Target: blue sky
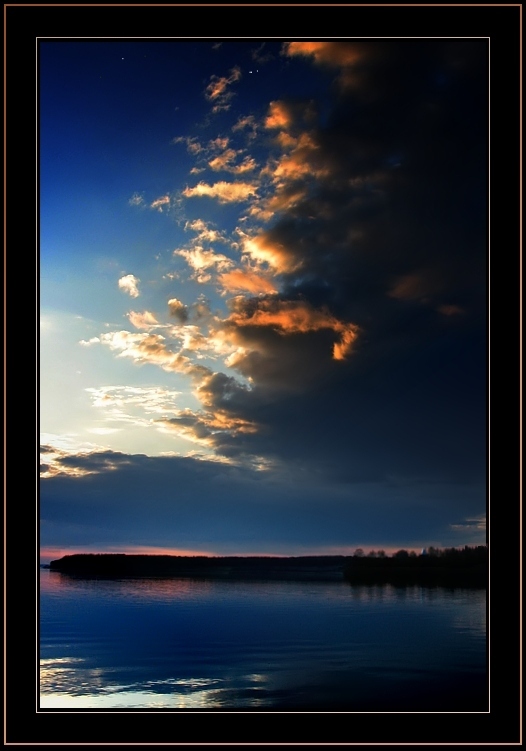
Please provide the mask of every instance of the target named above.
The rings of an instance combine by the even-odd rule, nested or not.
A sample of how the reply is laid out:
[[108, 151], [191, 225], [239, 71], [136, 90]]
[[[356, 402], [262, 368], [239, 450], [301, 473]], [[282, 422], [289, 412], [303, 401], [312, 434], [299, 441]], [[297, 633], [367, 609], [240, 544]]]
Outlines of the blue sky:
[[42, 558], [75, 550], [160, 550], [250, 554], [350, 553], [357, 547], [384, 550], [485, 543], [486, 498], [486, 325], [488, 52], [486, 40], [208, 41], [41, 41], [39, 44], [40, 264], [40, 421], [42, 446], [40, 500]]

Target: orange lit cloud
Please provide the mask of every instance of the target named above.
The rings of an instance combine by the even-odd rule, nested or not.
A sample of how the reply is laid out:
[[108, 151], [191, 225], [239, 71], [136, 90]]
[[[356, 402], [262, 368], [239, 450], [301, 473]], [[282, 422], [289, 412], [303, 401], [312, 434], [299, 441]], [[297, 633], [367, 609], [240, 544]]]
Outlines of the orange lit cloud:
[[291, 56], [312, 56], [317, 63], [338, 67], [346, 67], [354, 65], [362, 60], [364, 54], [362, 49], [352, 43], [342, 42], [335, 42], [298, 41], [285, 43], [284, 42], [283, 49], [284, 54]]
[[244, 291], [255, 295], [263, 293], [270, 294], [277, 291], [275, 286], [268, 276], [263, 276], [251, 270], [235, 269], [219, 276], [218, 282], [222, 287], [224, 291], [230, 293]]
[[154, 326], [158, 326], [159, 323], [153, 314], [148, 311], [145, 311], [142, 313], [131, 311], [126, 315], [130, 321], [136, 328], [141, 329], [148, 329]]
[[222, 150], [226, 149], [229, 143], [229, 137], [217, 137], [217, 138], [210, 140], [208, 145], [210, 149], [217, 150]]
[[229, 171], [234, 174], [243, 174], [246, 172], [253, 171], [257, 166], [256, 161], [252, 157], [246, 156], [242, 162], [229, 168], [228, 172]]
[[155, 209], [156, 209], [161, 212], [163, 211], [163, 206], [169, 205], [170, 204], [170, 200], [169, 196], [165, 195], [155, 200], [150, 204], [150, 208]]
[[285, 185], [273, 194], [268, 200], [265, 205], [265, 209], [271, 215], [275, 212], [288, 210], [299, 203], [307, 194], [307, 187], [295, 185], [291, 186]]
[[279, 273], [283, 273], [292, 271], [299, 267], [300, 262], [293, 258], [286, 248], [281, 244], [274, 242], [265, 234], [252, 237], [242, 231], [238, 228], [237, 232], [241, 236], [242, 242], [242, 253], [259, 264], [266, 263]]
[[209, 166], [213, 171], [226, 171], [235, 174], [242, 174], [246, 172], [251, 171], [257, 166], [255, 160], [251, 157], [246, 156], [240, 164], [234, 164], [235, 160], [241, 152], [237, 152], [232, 149], [228, 149], [208, 162]]
[[239, 182], [229, 183], [221, 181], [211, 185], [204, 182], [200, 182], [193, 188], [187, 187], [183, 192], [184, 197], [207, 196], [217, 198], [220, 203], [239, 202], [245, 201], [257, 194], [257, 185], [252, 183]]
[[223, 170], [230, 166], [237, 156], [237, 152], [233, 149], [226, 149], [223, 153], [215, 157], [209, 161], [209, 165], [212, 170], [217, 171]]
[[205, 97], [214, 104], [212, 111], [217, 112], [229, 109], [230, 105], [230, 100], [233, 96], [232, 92], [228, 91], [228, 87], [237, 81], [241, 78], [241, 70], [238, 66], [234, 66], [231, 71], [229, 77], [220, 77], [216, 75], [212, 75], [210, 82], [205, 90]]
[[227, 321], [239, 327], [250, 326], [276, 327], [283, 334], [305, 333], [329, 328], [340, 335], [340, 341], [335, 344], [333, 350], [333, 358], [337, 360], [344, 360], [350, 352], [353, 344], [359, 334], [359, 327], [354, 324], [341, 322], [324, 309], [319, 310], [311, 307], [308, 303], [304, 302], [277, 300], [262, 300], [255, 309], [250, 310], [241, 303], [238, 310], [234, 310]]
[[316, 165], [315, 161], [316, 151], [318, 151], [318, 146], [314, 141], [311, 135], [307, 133], [302, 133], [299, 138], [294, 140], [294, 147], [292, 151], [280, 158], [271, 173], [274, 181], [278, 185], [305, 177], [309, 175], [315, 177], [321, 177], [327, 175], [329, 171], [326, 165]]
[[206, 95], [208, 99], [213, 100], [217, 99], [223, 95], [229, 85], [240, 79], [241, 75], [241, 71], [238, 66], [234, 66], [229, 77], [220, 77], [213, 75], [209, 84], [206, 89]]
[[[372, 47], [362, 43], [348, 42], [320, 42], [308, 41], [302, 42], [294, 42], [284, 43], [282, 53], [289, 56], [300, 56], [311, 57], [316, 64], [340, 69], [338, 81], [343, 89], [356, 89], [364, 87], [365, 63], [370, 64], [373, 52]], [[375, 47], [374, 55], [378, 55], [378, 47]]]
[[284, 102], [280, 101], [272, 101], [269, 106], [269, 114], [268, 114], [264, 124], [265, 128], [270, 129], [287, 129], [292, 123], [292, 116], [290, 110]]
[[[218, 439], [228, 436], [232, 437], [239, 434], [252, 434], [257, 432], [257, 425], [251, 421], [233, 416], [223, 409], [216, 409], [196, 411], [186, 409], [181, 411], [174, 417], [158, 421], [165, 429], [176, 434], [181, 437], [212, 449], [216, 446]], [[196, 393], [203, 403], [214, 402], [208, 398], [207, 386], [205, 383]]]

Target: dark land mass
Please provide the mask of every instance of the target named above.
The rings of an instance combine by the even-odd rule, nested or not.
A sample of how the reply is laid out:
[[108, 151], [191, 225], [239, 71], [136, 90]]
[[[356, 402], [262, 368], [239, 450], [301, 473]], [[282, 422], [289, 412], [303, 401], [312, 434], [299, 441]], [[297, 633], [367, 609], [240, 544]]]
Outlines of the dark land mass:
[[488, 549], [484, 546], [474, 548], [454, 549], [439, 551], [432, 555], [412, 556], [405, 551], [400, 551], [391, 557], [379, 558], [354, 556], [348, 559], [344, 568], [344, 578], [351, 583], [390, 583], [394, 585], [417, 584], [436, 586], [453, 586], [486, 588], [488, 580]]
[[439, 551], [433, 555], [411, 555], [401, 550], [392, 557], [350, 556], [321, 556], [275, 557], [268, 556], [227, 557], [150, 555], [114, 554], [78, 554], [66, 556], [50, 562], [50, 569], [75, 576], [104, 578], [125, 577], [166, 577], [214, 579], [319, 581], [347, 581], [352, 584], [379, 584], [390, 583], [394, 585], [422, 584], [432, 586], [487, 587], [488, 563], [487, 548], [482, 547], [459, 550]]

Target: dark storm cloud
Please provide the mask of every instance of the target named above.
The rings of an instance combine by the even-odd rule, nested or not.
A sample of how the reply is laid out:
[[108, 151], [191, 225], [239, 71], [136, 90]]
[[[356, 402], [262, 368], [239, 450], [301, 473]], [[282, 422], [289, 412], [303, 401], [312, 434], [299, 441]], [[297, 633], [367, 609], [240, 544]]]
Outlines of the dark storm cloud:
[[[316, 465], [324, 475], [346, 482], [385, 482], [397, 476], [423, 482], [483, 483], [485, 471], [485, 341], [487, 61], [485, 43], [394, 43], [374, 44], [297, 43], [296, 53], [336, 72], [331, 108], [306, 101], [281, 99], [271, 102], [262, 124], [278, 148], [264, 170], [271, 189], [253, 210], [280, 209], [263, 230], [240, 232], [242, 256], [280, 281], [280, 291], [251, 293], [252, 266], [243, 271], [244, 294], [230, 299], [230, 314], [212, 325], [236, 349], [225, 362], [251, 384], [246, 388], [230, 375], [200, 371], [196, 391], [206, 411], [173, 419], [172, 427], [184, 424], [224, 457], [263, 456], [302, 467]], [[349, 74], [358, 70], [367, 87], [350, 84]]]
[[56, 475], [41, 482], [40, 504], [41, 516], [41, 545], [46, 548], [62, 544], [65, 538], [76, 545], [107, 544], [170, 546], [221, 552], [300, 552], [304, 549], [363, 544], [419, 545], [422, 539], [443, 543], [455, 540], [455, 531], [450, 528], [448, 519], [451, 515], [458, 521], [473, 519], [477, 513], [477, 488], [471, 487], [462, 492], [463, 513], [458, 513], [458, 493], [453, 487], [418, 483], [409, 488], [395, 478], [383, 483], [362, 483], [350, 488], [337, 483], [328, 484], [311, 471], [290, 472], [289, 468], [263, 471], [182, 457], [151, 457], [105, 452], [100, 456], [72, 456], [70, 464], [90, 469], [97, 468], [96, 473], [80, 476]]
[[[311, 100], [272, 101], [263, 124], [282, 151], [268, 162], [266, 173], [275, 189], [264, 200], [279, 211], [264, 229], [243, 238], [242, 250], [253, 262], [267, 264], [280, 280], [281, 292], [233, 298], [230, 315], [216, 326], [240, 349], [227, 360], [229, 366], [250, 381], [250, 388], [240, 388], [231, 377], [214, 373], [197, 391], [203, 403], [212, 413], [256, 427], [248, 432], [212, 430], [207, 438], [218, 453], [231, 458], [253, 455], [287, 463], [293, 473], [315, 465], [321, 477], [342, 483], [388, 483], [402, 477], [405, 483], [448, 485], [457, 499], [475, 485], [482, 491], [485, 475], [486, 342], [485, 337], [487, 73], [486, 43], [392, 43], [352, 46], [334, 45], [309, 53], [313, 60], [335, 71], [332, 108], [317, 108]], [[479, 512], [485, 502], [481, 491]]]
[[[462, 475], [484, 471], [485, 343], [487, 60], [485, 43], [390, 43], [354, 48], [332, 45], [314, 59], [344, 71], [359, 63], [367, 74], [367, 91], [337, 84], [332, 109], [322, 121], [313, 119], [310, 101], [301, 120], [299, 102], [273, 102], [265, 126], [293, 138], [287, 156], [273, 165], [275, 179], [306, 188], [300, 197], [244, 247], [251, 257], [271, 263], [282, 279], [282, 291], [271, 304], [261, 297], [241, 300], [243, 315], [234, 311], [225, 325], [247, 349], [230, 364], [254, 383], [254, 394], [246, 403], [250, 419], [259, 419], [256, 392], [274, 393], [273, 409], [267, 406], [261, 418], [269, 444], [256, 432], [249, 439], [261, 452], [272, 447], [276, 455], [333, 456], [333, 466], [369, 466], [376, 475], [402, 468], [410, 474]], [[271, 305], [283, 311], [303, 307], [358, 332], [355, 341], [339, 363], [332, 356], [338, 328], [286, 326], [268, 312]], [[309, 389], [307, 397], [293, 410], [290, 393]], [[293, 159], [301, 137], [298, 123], [308, 135], [300, 159]], [[318, 445], [320, 423], [324, 426], [324, 441]], [[346, 455], [362, 457], [346, 463]]]

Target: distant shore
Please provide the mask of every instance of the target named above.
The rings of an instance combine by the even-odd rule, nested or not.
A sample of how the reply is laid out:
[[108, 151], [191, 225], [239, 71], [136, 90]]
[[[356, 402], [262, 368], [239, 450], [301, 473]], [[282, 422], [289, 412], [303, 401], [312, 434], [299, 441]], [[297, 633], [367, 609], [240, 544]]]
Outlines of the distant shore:
[[304, 580], [341, 581], [346, 560], [345, 556], [281, 557], [229, 557], [111, 554], [76, 554], [52, 561], [49, 569], [76, 575], [106, 577], [122, 576], [135, 577], [182, 577], [187, 578]]
[[218, 556], [220, 557], [117, 554], [81, 554], [69, 555], [50, 562], [49, 566], [51, 570], [75, 576], [105, 578], [124, 577], [163, 577], [240, 580], [344, 581], [354, 584], [392, 584], [396, 585], [419, 584], [435, 586], [487, 587], [487, 555], [482, 554], [476, 549], [470, 549], [468, 553], [461, 551], [458, 555], [426, 556], [397, 556], [380, 558], [349, 556], [310, 556], [288, 557], [256, 556]]

